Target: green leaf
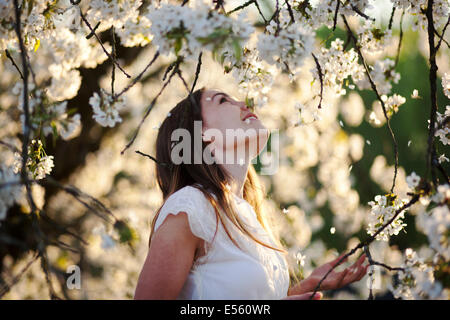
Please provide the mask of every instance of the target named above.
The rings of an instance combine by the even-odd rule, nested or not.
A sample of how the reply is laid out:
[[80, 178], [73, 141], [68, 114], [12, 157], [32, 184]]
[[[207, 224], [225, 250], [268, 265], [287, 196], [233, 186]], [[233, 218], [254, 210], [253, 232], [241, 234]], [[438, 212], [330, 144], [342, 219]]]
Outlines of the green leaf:
[[254, 98], [250, 98], [249, 100], [248, 96], [246, 96], [245, 101], [246, 105], [250, 108], [253, 108], [254, 106]]
[[76, 113], [77, 109], [78, 108], [71, 108], [67, 111], [67, 115], [71, 116], [72, 115]]
[[237, 39], [233, 39], [232, 44], [234, 51], [235, 56], [237, 61], [239, 62], [241, 60], [242, 54], [242, 49], [238, 40]]
[[120, 243], [128, 243], [132, 245], [137, 238], [135, 230], [134, 230], [130, 227], [123, 221], [119, 220], [114, 225], [114, 227], [117, 231], [119, 235], [119, 239]]
[[182, 47], [182, 38], [177, 38], [175, 41], [174, 47], [175, 53], [178, 57], [178, 54]]

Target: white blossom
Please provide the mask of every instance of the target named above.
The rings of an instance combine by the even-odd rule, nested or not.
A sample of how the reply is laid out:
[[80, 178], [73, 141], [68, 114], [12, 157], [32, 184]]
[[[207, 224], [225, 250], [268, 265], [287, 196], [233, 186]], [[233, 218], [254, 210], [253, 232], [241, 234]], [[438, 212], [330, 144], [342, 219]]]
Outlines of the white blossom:
[[309, 57], [312, 51], [314, 43], [314, 39], [312, 31], [310, 27], [295, 22], [291, 23], [288, 11], [285, 9], [280, 11], [279, 18], [279, 23], [272, 20], [266, 28], [267, 33], [263, 33], [259, 34], [257, 48], [261, 58], [270, 64], [275, 65], [280, 69], [284, 70], [287, 68], [292, 80], [297, 76], [304, 62], [305, 58]]
[[414, 172], [412, 172], [407, 178], [406, 176], [406, 181], [409, 187], [409, 188], [414, 189], [419, 185], [420, 180], [420, 176], [419, 176]]
[[444, 93], [450, 100], [450, 73], [444, 73], [444, 76], [442, 78], [442, 84]]
[[[46, 175], [50, 174], [54, 165], [53, 161], [54, 157], [46, 154], [41, 141], [39, 140], [32, 140], [28, 148], [28, 156], [26, 166], [30, 176], [34, 179], [39, 180], [45, 178]], [[17, 173], [22, 170], [22, 158], [20, 154], [15, 152], [14, 172]]]
[[116, 99], [115, 99], [104, 90], [101, 87], [100, 91], [100, 95], [96, 92], [94, 92], [94, 95], [89, 99], [89, 103], [92, 107], [94, 112], [93, 117], [100, 125], [105, 127], [107, 126], [114, 127], [116, 123], [123, 121], [119, 114], [119, 110], [123, 109], [125, 104], [125, 99], [123, 95]]
[[[391, 59], [387, 58], [383, 60], [379, 60], [375, 61], [374, 65], [369, 67], [371, 77], [376, 86], [378, 91], [380, 95], [386, 95], [390, 94], [392, 87], [391, 82], [396, 83], [400, 80], [400, 74], [394, 71], [395, 61]], [[353, 78], [359, 89], [370, 89], [371, 85], [368, 78], [364, 72], [361, 77]]]
[[374, 23], [370, 20], [365, 20], [365, 24], [360, 26], [357, 30], [358, 42], [362, 48], [361, 53], [371, 55], [377, 54], [385, 50], [387, 46], [391, 44], [392, 38], [392, 30], [388, 29], [382, 30], [376, 27]]
[[163, 2], [159, 4], [153, 1], [148, 7], [148, 12], [146, 16], [151, 23], [150, 29], [153, 36], [152, 42], [157, 46], [159, 51], [166, 56], [172, 53], [183, 56], [187, 59], [197, 59], [201, 50], [206, 49], [215, 52], [220, 56], [227, 51], [234, 54], [237, 59], [242, 53], [242, 49], [254, 29], [249, 23], [245, 21], [245, 12], [240, 13], [236, 19], [230, 18], [211, 9], [211, 5], [203, 1], [191, 1], [188, 5], [181, 7], [181, 6]]
[[[350, 76], [355, 81], [362, 81], [364, 74], [364, 69], [358, 62], [358, 53], [352, 48], [344, 52], [343, 47], [344, 41], [338, 38], [331, 43], [331, 47], [329, 49], [322, 47], [320, 52], [317, 57], [322, 71], [323, 76], [322, 78], [324, 86], [329, 88], [337, 95], [346, 95], [346, 90], [344, 87], [346, 81]], [[316, 82], [320, 82], [320, 77], [317, 67], [310, 70]]]
[[[367, 233], [372, 236], [383, 226], [394, 217], [396, 211], [404, 205], [407, 201], [404, 199], [400, 201], [395, 194], [389, 194], [385, 195], [377, 195], [374, 201], [367, 202], [371, 206], [371, 210], [368, 219]], [[402, 210], [392, 222], [376, 236], [376, 240], [389, 241], [389, 236], [396, 235], [407, 225], [403, 223], [404, 215], [406, 210]]]
[[390, 289], [395, 297], [407, 300], [414, 299], [447, 299], [447, 293], [443, 288], [441, 283], [435, 280], [434, 275], [433, 268], [424, 262], [413, 249], [408, 248], [405, 252], [405, 263], [400, 267], [405, 270], [398, 273], [399, 283], [395, 287], [391, 285]]
[[445, 162], [449, 162], [450, 161], [449, 158], [446, 157], [445, 154], [441, 154], [443, 155], [440, 155], [438, 159], [439, 163]]
[[[439, 112], [436, 112], [435, 132], [434, 135], [439, 138], [442, 144], [446, 145], [450, 144], [450, 139], [447, 137], [450, 132], [450, 128], [449, 124], [443, 125], [445, 118], [450, 117], [450, 105], [447, 105], [446, 108], [444, 115]], [[428, 119], [428, 129], [429, 127], [429, 121]]]
[[448, 234], [448, 230], [450, 230], [450, 211], [447, 205], [439, 205], [433, 209], [429, 212], [420, 214], [420, 215], [417, 221], [418, 226], [420, 227], [427, 236], [431, 247], [438, 253], [443, 256], [446, 260], [450, 260], [450, 237]]

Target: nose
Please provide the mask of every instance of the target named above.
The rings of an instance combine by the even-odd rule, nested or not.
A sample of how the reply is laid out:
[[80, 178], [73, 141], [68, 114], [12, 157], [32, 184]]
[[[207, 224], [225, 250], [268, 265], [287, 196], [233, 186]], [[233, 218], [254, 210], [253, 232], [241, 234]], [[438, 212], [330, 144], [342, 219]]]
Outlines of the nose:
[[246, 102], [245, 101], [241, 101], [240, 100], [239, 105], [242, 111], [249, 111], [253, 112], [254, 111], [254, 107], [250, 106], [247, 106]]
[[245, 102], [241, 101], [240, 100], [239, 105], [241, 109], [241, 110], [246, 111], [248, 108]]

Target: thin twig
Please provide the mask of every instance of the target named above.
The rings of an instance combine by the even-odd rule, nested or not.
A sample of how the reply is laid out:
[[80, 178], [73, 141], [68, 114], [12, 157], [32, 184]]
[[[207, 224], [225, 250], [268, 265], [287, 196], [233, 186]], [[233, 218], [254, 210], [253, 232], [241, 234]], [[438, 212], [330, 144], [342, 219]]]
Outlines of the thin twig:
[[159, 51], [157, 51], [150, 62], [147, 65], [135, 79], [125, 88], [118, 94], [115, 96], [113, 96], [114, 99], [118, 99], [121, 95], [127, 91], [132, 87], [140, 80], [143, 75], [147, 70], [156, 60], [159, 56]]
[[40, 254], [36, 253], [35, 254], [22, 270], [13, 278], [11, 282], [6, 284], [6, 282], [0, 289], [0, 298], [1, 298], [7, 293], [8, 293], [13, 286], [18, 283], [18, 282], [26, 272], [37, 259], [38, 259], [39, 255]]
[[320, 83], [321, 88], [320, 89], [320, 99], [319, 103], [318, 108], [321, 109], [321, 106], [323, 98], [323, 75], [321, 67], [319, 62], [316, 56], [315, 56], [313, 52], [312, 55], [316, 64], [316, 67], [318, 71]]
[[[37, 180], [37, 183], [43, 186], [51, 186], [56, 187], [62, 190], [71, 195], [88, 209], [93, 211], [97, 215], [107, 222], [113, 223], [119, 220], [101, 201], [90, 195], [83, 192], [76, 187], [72, 185], [62, 184], [47, 175], [46, 179], [41, 180]], [[100, 208], [101, 212], [97, 210], [90, 204], [83, 200], [83, 198], [86, 198], [92, 202], [96, 207]], [[110, 216], [115, 221], [111, 221], [107, 218]], [[102, 212], [107, 213], [107, 216], [100, 213]]]
[[392, 10], [389, 22], [388, 29], [390, 30], [392, 29], [393, 21], [396, 9], [395, 4], [392, 9]]
[[14, 146], [8, 143], [1, 140], [0, 141], [0, 145], [3, 145], [9, 149], [13, 152], [17, 152], [20, 153], [20, 150]]
[[405, 12], [405, 10], [403, 10], [400, 21], [399, 26], [400, 30], [399, 41], [397, 49], [397, 52], [395, 61], [394, 66], [393, 68], [395, 69], [398, 63], [400, 54], [401, 47], [403, 36], [403, 20]]
[[267, 25], [268, 23], [268, 22], [262, 12], [259, 5], [257, 0], [255, 0], [254, 3], [260, 15], [264, 21], [264, 24]]
[[336, 3], [336, 7], [334, 16], [333, 25], [333, 31], [335, 31], [337, 23], [338, 12], [339, 10], [340, 4], [340, 0], [337, 0]]
[[246, 7], [254, 3], [256, 1], [254, 0], [250, 0], [241, 5], [227, 12], [229, 13], [225, 14], [228, 16], [233, 13]]
[[135, 152], [140, 155], [148, 158], [152, 160], [157, 164], [159, 165], [166, 166], [170, 167], [171, 164], [169, 163], [161, 162], [157, 160], [157, 159], [152, 156], [148, 154], [146, 154], [138, 150], [135, 151]]
[[[443, 39], [447, 28], [450, 23], [450, 15], [446, 23], [446, 24], [443, 29], [442, 34], [438, 37], [440, 38], [438, 43], [436, 47], [436, 53], [439, 49], [441, 44], [444, 39]], [[446, 41], [447, 45], [449, 44]]]
[[436, 179], [434, 159], [435, 157], [433, 152], [434, 146], [434, 139], [436, 116], [438, 108], [437, 105], [437, 87], [436, 83], [437, 79], [437, 70], [438, 68], [436, 62], [436, 48], [434, 42], [434, 36], [433, 7], [433, 0], [428, 0], [426, 14], [428, 25], [427, 29], [428, 33], [429, 54], [430, 54], [429, 58], [430, 70], [429, 74], [430, 90], [430, 100], [431, 104], [430, 113], [430, 119], [428, 141], [428, 145], [426, 163], [426, 175], [427, 179], [431, 170], [432, 180], [436, 189], [437, 183]]
[[[371, 267], [369, 274], [369, 279], [370, 283], [369, 288], [369, 295], [368, 300], [373, 300], [373, 287], [372, 289], [373, 281], [373, 270]], [[372, 266], [373, 264], [373, 262], [369, 248], [369, 246], [368, 245], [363, 247], [365, 253], [369, 261], [369, 265]]]
[[372, 18], [360, 11], [355, 5], [351, 4], [351, 7], [353, 11], [362, 17], [368, 20], [376, 21], [376, 19], [374, 18]]
[[194, 79], [192, 86], [190, 90], [190, 94], [192, 94], [195, 88], [195, 86], [199, 77], [200, 71], [201, 71], [202, 59], [202, 53], [204, 52], [200, 52], [198, 59], [196, 70], [196, 71]]
[[442, 41], [443, 42], [447, 45], [448, 48], [450, 48], [450, 45], [448, 41], [443, 38], [443, 35], [441, 35], [435, 30], [436, 37], [437, 35]]
[[144, 115], [134, 133], [132, 138], [129, 143], [128, 143], [121, 152], [122, 156], [126, 150], [133, 144], [136, 139], [143, 124], [153, 108], [157, 100], [171, 80], [174, 75], [175, 75], [178, 68], [178, 66], [175, 66], [175, 70], [170, 74], [169, 78], [164, 84], [161, 89], [158, 93], [153, 99], [146, 111]]
[[24, 79], [24, 77], [20, 69], [17, 65], [7, 49], [5, 49], [6, 56], [10, 59], [14, 67], [16, 68], [20, 75], [21, 79]]
[[115, 72], [115, 66], [114, 61], [116, 58], [116, 51], [115, 47], [116, 47], [115, 37], [114, 26], [111, 27], [112, 46], [112, 61], [111, 59], [112, 65], [111, 86], [111, 94], [114, 98], [114, 90]]
[[[291, 21], [291, 23], [295, 23], [295, 20], [292, 9], [288, 1], [289, 0], [285, 0], [285, 3], [287, 6]], [[256, 4], [256, 1], [255, 2]]]
[[359, 47], [357, 39], [354, 35], [347, 21], [346, 16], [342, 15], [348, 34], [352, 39], [355, 45], [355, 49], [356, 49], [364, 67], [369, 81], [372, 89], [376, 95], [382, 107], [383, 113], [386, 119], [387, 127], [393, 141], [394, 147], [394, 155], [395, 167], [392, 187], [390, 193], [394, 193], [395, 182], [396, 180], [398, 168], [398, 147], [395, 136], [391, 127], [389, 117], [388, 117], [385, 104], [379, 93], [375, 83], [372, 78], [364, 57]]
[[104, 52], [113, 63], [124, 73], [127, 78], [131, 78], [131, 77], [119, 64], [111, 55], [106, 49], [98, 36], [95, 31], [85, 17], [80, 7], [78, 7], [79, 9], [80, 17], [81, 17], [83, 21], [89, 29], [92, 34], [93, 32], [93, 34], [102, 48]]

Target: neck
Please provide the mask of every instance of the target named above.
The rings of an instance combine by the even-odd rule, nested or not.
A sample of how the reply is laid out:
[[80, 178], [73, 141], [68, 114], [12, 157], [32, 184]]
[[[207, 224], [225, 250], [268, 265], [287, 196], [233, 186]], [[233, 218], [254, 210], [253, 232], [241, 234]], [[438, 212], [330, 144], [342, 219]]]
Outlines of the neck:
[[226, 163], [225, 159], [221, 165], [227, 172], [231, 177], [231, 181], [228, 182], [231, 188], [231, 192], [232, 192], [239, 197], [243, 199], [243, 191], [245, 180], [247, 176], [248, 168], [250, 163], [249, 159], [243, 159], [242, 163]]

